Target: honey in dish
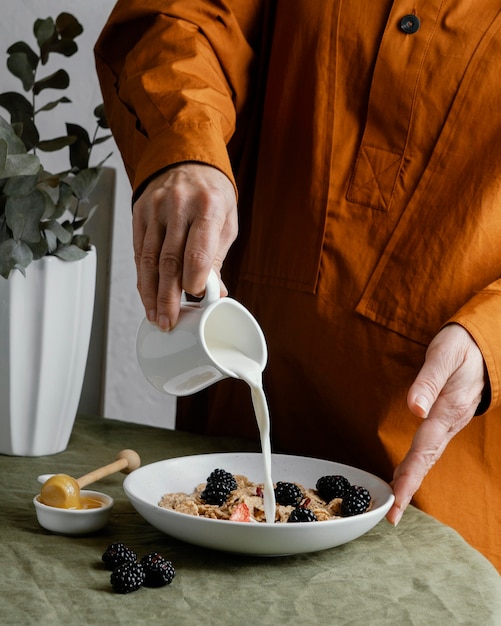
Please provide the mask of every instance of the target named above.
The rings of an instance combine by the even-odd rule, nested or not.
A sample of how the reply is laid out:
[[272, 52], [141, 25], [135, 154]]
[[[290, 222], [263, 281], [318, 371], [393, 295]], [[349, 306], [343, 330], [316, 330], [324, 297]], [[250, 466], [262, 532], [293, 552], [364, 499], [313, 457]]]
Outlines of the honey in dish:
[[39, 501], [48, 506], [73, 510], [90, 509], [100, 508], [104, 505], [103, 501], [95, 497], [81, 496], [78, 482], [70, 476], [63, 474], [58, 474], [48, 479], [42, 486], [41, 493], [39, 497]]

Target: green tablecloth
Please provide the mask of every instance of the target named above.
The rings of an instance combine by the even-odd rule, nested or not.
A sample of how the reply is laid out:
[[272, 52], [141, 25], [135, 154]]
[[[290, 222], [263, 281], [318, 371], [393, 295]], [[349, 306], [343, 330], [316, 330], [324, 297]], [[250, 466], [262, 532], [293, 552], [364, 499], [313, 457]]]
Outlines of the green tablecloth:
[[[396, 530], [384, 520], [371, 532], [351, 543], [322, 552], [279, 558], [257, 558], [220, 553], [184, 544], [155, 530], [134, 511], [122, 491], [122, 473], [105, 478], [95, 487], [113, 496], [116, 502], [109, 526], [93, 536], [73, 538], [51, 534], [38, 526], [31, 498], [40, 491], [36, 478], [41, 473], [65, 472], [76, 477], [113, 460], [117, 452], [124, 448], [136, 448], [145, 464], [176, 456], [207, 452], [253, 449], [250, 443], [220, 438], [215, 439], [96, 418], [78, 417], [68, 449], [59, 455], [36, 458], [0, 457], [0, 572], [0, 623], [7, 624], [176, 624], [285, 624], [414, 625], [501, 624], [501, 578], [493, 567], [453, 531], [411, 507]], [[144, 588], [128, 595], [114, 594], [100, 557], [108, 544], [122, 540], [141, 556], [156, 549], [172, 560], [177, 573], [172, 585], [158, 589]]]

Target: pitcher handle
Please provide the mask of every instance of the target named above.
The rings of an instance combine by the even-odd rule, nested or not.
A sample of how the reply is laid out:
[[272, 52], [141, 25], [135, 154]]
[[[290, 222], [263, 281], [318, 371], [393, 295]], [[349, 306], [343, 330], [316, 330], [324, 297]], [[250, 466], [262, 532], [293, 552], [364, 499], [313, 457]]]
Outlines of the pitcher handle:
[[200, 302], [200, 306], [203, 307], [207, 306], [220, 298], [220, 284], [219, 279], [215, 271], [211, 269], [207, 279], [205, 294], [203, 298]]

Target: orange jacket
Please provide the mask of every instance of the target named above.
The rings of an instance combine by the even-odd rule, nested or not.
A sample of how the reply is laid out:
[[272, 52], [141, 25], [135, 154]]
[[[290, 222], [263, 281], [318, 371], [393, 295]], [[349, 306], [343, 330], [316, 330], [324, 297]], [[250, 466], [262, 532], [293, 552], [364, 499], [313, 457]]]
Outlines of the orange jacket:
[[[387, 477], [405, 453], [418, 422], [406, 413], [405, 394], [423, 360], [426, 346], [443, 324], [455, 320], [470, 332], [483, 353], [490, 382], [490, 409], [457, 436], [415, 499], [417, 504], [453, 526], [501, 567], [500, 490], [501, 396], [501, 2], [497, 0], [350, 3], [333, 0], [272, 1], [126, 0], [118, 3], [96, 47], [96, 59], [109, 120], [136, 192], [156, 172], [171, 164], [191, 160], [213, 164], [238, 185], [241, 233], [233, 254], [235, 281], [230, 290], [257, 314], [270, 345], [268, 388], [276, 446], [285, 450], [331, 456], [363, 465]], [[452, 492], [466, 483], [484, 499], [489, 515], [478, 511], [459, 521], [455, 496], [442, 494], [446, 484]], [[252, 425], [220, 414], [232, 401], [226, 394], [207, 423], [208, 431], [251, 434]], [[305, 438], [301, 412], [314, 406], [310, 437]], [[413, 33], [406, 32], [401, 20], [414, 12], [420, 27]], [[309, 370], [310, 383], [297, 392]], [[341, 438], [343, 450], [332, 444]]]

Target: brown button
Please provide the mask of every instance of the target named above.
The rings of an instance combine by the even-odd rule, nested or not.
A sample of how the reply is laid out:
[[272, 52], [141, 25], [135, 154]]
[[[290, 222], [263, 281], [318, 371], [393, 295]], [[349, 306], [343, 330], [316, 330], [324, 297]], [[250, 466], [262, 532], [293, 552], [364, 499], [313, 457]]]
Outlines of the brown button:
[[412, 13], [408, 15], [404, 16], [400, 22], [400, 29], [406, 34], [414, 34], [419, 30], [420, 26], [420, 21], [418, 17]]

